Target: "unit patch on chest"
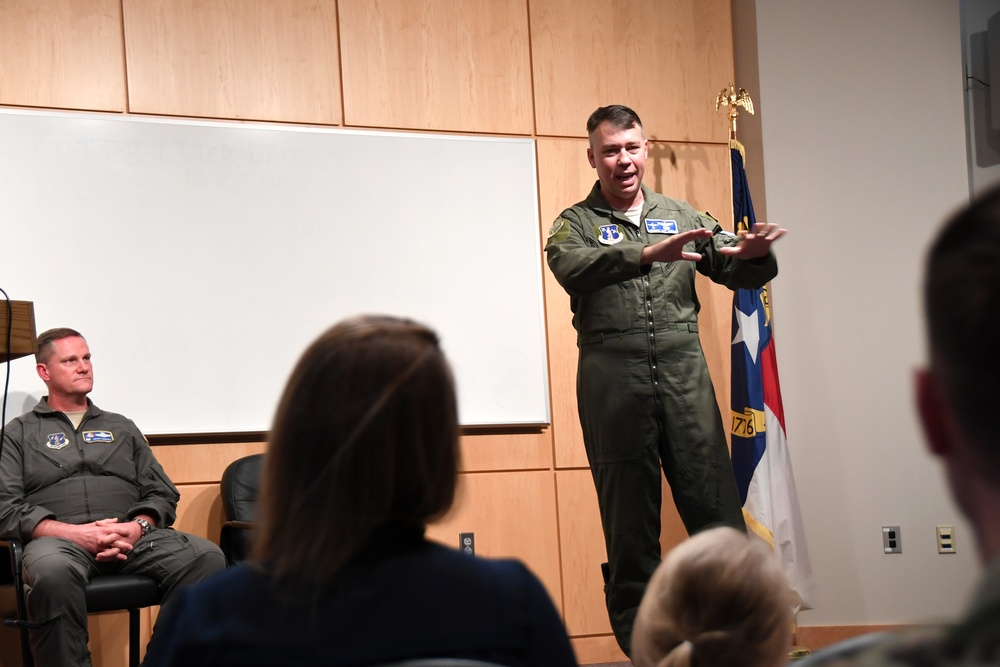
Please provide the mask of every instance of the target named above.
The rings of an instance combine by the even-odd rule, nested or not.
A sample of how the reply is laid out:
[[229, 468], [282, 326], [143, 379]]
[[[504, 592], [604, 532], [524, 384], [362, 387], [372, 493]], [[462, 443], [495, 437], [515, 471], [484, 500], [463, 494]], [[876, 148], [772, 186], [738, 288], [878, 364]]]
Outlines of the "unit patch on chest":
[[597, 240], [601, 243], [607, 245], [613, 245], [618, 243], [623, 240], [624, 237], [617, 224], [608, 224], [606, 225], [602, 225], [597, 228]]
[[65, 434], [60, 432], [47, 435], [47, 441], [46, 446], [51, 449], [56, 450], [61, 449], [70, 444]]
[[678, 228], [676, 220], [651, 219], [647, 218], [645, 221], [647, 232], [653, 234], [678, 234]]
[[110, 443], [114, 442], [114, 437], [112, 431], [102, 430], [95, 431], [85, 431], [82, 433], [85, 443]]

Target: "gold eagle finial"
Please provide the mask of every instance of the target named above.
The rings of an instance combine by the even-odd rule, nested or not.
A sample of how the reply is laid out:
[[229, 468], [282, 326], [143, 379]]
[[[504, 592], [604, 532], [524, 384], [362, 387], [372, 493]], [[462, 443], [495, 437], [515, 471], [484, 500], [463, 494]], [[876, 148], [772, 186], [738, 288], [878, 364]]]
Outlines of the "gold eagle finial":
[[723, 107], [728, 106], [730, 110], [728, 115], [731, 123], [730, 132], [730, 140], [736, 140], [736, 125], [739, 114], [737, 107], [743, 107], [746, 111], [752, 115], [754, 114], [753, 102], [748, 92], [742, 88], [737, 92], [731, 82], [727, 88], [722, 89], [716, 99], [716, 112]]

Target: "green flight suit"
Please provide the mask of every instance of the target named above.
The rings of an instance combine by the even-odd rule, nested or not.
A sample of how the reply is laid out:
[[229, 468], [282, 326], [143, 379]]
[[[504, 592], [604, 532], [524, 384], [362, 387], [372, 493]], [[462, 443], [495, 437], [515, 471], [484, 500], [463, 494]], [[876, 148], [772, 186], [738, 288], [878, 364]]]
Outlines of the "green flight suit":
[[[689, 534], [719, 523], [745, 529], [723, 424], [698, 335], [695, 270], [732, 289], [761, 287], [778, 273], [774, 256], [745, 261], [721, 254], [717, 248], [737, 242], [710, 216], [698, 213], [689, 205], [642, 188], [644, 200], [639, 228], [603, 199], [598, 181], [586, 200], [564, 211], [551, 228], [546, 246], [548, 266], [570, 296], [579, 349], [577, 399], [586, 450], [597, 491], [608, 556], [604, 574], [606, 602], [618, 645], [628, 654], [633, 621], [646, 585], [660, 560], [661, 465], [669, 484], [677, 510]], [[703, 255], [700, 262], [680, 261], [639, 266], [643, 248], [676, 233], [702, 227], [712, 229], [716, 235], [687, 246]]]

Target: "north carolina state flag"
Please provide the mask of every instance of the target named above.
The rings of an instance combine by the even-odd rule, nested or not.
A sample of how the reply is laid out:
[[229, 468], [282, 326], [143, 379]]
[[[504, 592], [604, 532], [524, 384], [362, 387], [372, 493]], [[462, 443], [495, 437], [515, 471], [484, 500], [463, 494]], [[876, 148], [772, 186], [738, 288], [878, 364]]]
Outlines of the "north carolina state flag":
[[[767, 287], [758, 290], [735, 290], [733, 301], [732, 344], [731, 436], [733, 465], [748, 530], [766, 540], [780, 557], [792, 588], [798, 597], [799, 609], [811, 609], [813, 603], [814, 585], [786, 439], [785, 425], [772, 330]], [[756, 221], [744, 170], [742, 148], [737, 142], [731, 142], [731, 153], [733, 181], [734, 215], [737, 231], [752, 228]]]

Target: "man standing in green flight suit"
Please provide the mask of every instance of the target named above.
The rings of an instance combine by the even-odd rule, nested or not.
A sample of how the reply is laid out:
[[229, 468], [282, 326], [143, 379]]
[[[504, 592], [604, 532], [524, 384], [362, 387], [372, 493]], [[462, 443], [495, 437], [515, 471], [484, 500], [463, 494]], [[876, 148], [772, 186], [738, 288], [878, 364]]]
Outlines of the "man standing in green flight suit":
[[577, 398], [585, 445], [598, 496], [608, 558], [603, 567], [606, 600], [611, 624], [620, 647], [628, 656], [632, 627], [646, 584], [660, 562], [661, 465], [669, 483], [679, 515], [691, 535], [710, 525], [726, 524], [745, 530], [724, 428], [698, 335], [695, 270], [730, 289], [759, 288], [777, 274], [777, 263], [769, 248], [786, 230], [764, 222], [740, 237], [724, 231], [713, 217], [696, 212], [689, 204], [656, 193], [642, 184], [649, 146], [639, 116], [626, 106], [616, 105], [598, 108], [588, 119], [588, 159], [599, 179], [585, 200], [565, 210], [551, 227], [546, 248], [548, 266], [570, 297], [579, 350]]

